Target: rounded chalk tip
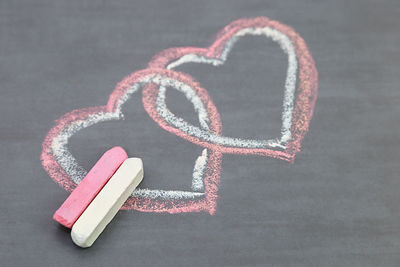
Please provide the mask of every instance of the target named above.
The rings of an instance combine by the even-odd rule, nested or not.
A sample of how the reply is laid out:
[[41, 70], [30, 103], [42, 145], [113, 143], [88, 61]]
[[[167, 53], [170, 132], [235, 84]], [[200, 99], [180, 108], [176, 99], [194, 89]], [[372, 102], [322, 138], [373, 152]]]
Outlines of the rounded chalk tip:
[[84, 248], [90, 247], [92, 244], [87, 243], [88, 239], [87, 236], [83, 235], [84, 234], [76, 233], [73, 229], [71, 232], [71, 238], [74, 243], [78, 246]]
[[112, 153], [114, 153], [122, 155], [126, 157], [127, 158], [128, 156], [126, 151], [120, 146], [117, 146], [113, 147], [105, 152], [105, 154]]
[[129, 158], [125, 160], [126, 164], [140, 166], [142, 169], [143, 167], [143, 162], [141, 158]]

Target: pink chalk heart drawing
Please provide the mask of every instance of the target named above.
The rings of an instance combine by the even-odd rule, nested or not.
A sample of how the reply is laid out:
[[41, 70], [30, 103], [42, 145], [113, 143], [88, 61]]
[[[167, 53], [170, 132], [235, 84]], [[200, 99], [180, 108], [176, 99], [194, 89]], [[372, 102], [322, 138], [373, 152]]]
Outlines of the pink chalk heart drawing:
[[[42, 151], [41, 158], [43, 167], [55, 181], [68, 191], [72, 191], [88, 172], [82, 168], [68, 150], [68, 140], [75, 133], [94, 124], [106, 121], [123, 119], [121, 108], [126, 101], [144, 85], [150, 82], [162, 86], [172, 86], [180, 91], [189, 91], [198, 96], [194, 101], [199, 101], [203, 103], [204, 110], [199, 112], [206, 117], [199, 117], [201, 121], [207, 121], [207, 127], [218, 135], [221, 131], [221, 124], [217, 109], [205, 90], [188, 75], [171, 70], [152, 68], [138, 71], [133, 73], [118, 84], [110, 96], [107, 105], [75, 110], [66, 114], [57, 120], [55, 125], [48, 133], [42, 145]], [[123, 209], [134, 209], [146, 212], [166, 212], [173, 213], [206, 211], [213, 215], [216, 210], [216, 201], [221, 165], [222, 155], [219, 151], [204, 149], [202, 153], [196, 160], [192, 177], [192, 191], [183, 191], [148, 189], [136, 189], [124, 204]]]
[[[318, 76], [313, 59], [303, 39], [291, 28], [276, 21], [272, 21], [265, 17], [259, 17], [248, 19], [240, 19], [229, 24], [219, 33], [214, 43], [209, 48], [182, 47], [168, 49], [155, 56], [149, 64], [150, 68], [155, 67], [172, 69], [185, 63], [192, 62], [210, 64], [217, 66], [223, 64], [237, 40], [248, 35], [265, 36], [278, 43], [288, 57], [288, 63], [283, 102], [281, 137], [265, 140], [256, 140], [228, 137], [213, 133], [203, 127], [198, 127], [190, 124], [174, 115], [167, 107], [165, 101], [165, 87], [159, 87], [149, 84], [143, 91], [143, 100], [147, 112], [162, 128], [189, 141], [207, 148], [217, 150], [223, 153], [244, 154], [254, 154], [278, 158], [293, 162], [296, 153], [300, 151], [301, 141], [308, 129], [317, 96]], [[299, 77], [297, 82], [297, 72]]]
[[[205, 211], [211, 214], [216, 212], [222, 157], [223, 153], [244, 154], [254, 154], [282, 159], [293, 163], [296, 153], [300, 151], [301, 141], [308, 129], [317, 96], [318, 79], [314, 62], [303, 39], [290, 27], [264, 17], [240, 19], [229, 24], [218, 34], [214, 43], [207, 48], [184, 47], [167, 49], [154, 57], [150, 62], [147, 69], [136, 71], [117, 84], [106, 105], [75, 110], [71, 111], [57, 120], [43, 142], [41, 158], [43, 167], [55, 181], [68, 191], [72, 191], [87, 173], [77, 162], [68, 149], [68, 140], [75, 133], [89, 126], [105, 121], [124, 119], [121, 107], [128, 99], [142, 88], [142, 99], [145, 110], [156, 123], [165, 130], [205, 148], [195, 162], [192, 177], [192, 191], [148, 189], [137, 189], [124, 205], [122, 209], [133, 209], [146, 212], [167, 212], [172, 213]], [[223, 65], [236, 40], [247, 35], [263, 35], [277, 42], [288, 57], [288, 64], [283, 103], [281, 136], [275, 139], [254, 140], [222, 136], [222, 126], [218, 111], [205, 89], [189, 75], [172, 70], [177, 66], [189, 62], [205, 63], [215, 65]], [[179, 91], [191, 102], [198, 115], [200, 127], [195, 126], [174, 115], [165, 105], [166, 89], [171, 87]]]

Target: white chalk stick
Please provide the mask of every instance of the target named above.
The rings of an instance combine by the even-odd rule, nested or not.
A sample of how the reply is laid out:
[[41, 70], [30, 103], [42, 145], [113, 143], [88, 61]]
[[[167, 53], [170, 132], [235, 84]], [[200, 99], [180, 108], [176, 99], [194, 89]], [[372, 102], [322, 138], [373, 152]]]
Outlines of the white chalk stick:
[[141, 158], [127, 158], [122, 164], [116, 172], [89, 205], [72, 227], [71, 236], [74, 243], [81, 247], [90, 247], [115, 215], [129, 196], [143, 179], [143, 164]]

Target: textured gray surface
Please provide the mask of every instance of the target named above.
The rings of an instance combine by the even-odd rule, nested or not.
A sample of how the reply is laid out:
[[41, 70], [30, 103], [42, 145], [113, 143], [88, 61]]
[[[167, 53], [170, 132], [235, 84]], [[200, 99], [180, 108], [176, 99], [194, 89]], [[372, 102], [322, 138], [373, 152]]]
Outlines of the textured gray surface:
[[[284, 1], [135, 1], [48, 1], [0, 1], [0, 169], [0, 257], [2, 266], [222, 266], [252, 265], [265, 266], [400, 266], [400, 261], [400, 89], [400, 1], [331, 1], [324, 3], [308, 0]], [[213, 216], [203, 213], [182, 214], [178, 215], [143, 213], [135, 211], [120, 212], [92, 248], [83, 250], [73, 245], [68, 232], [51, 220], [51, 216], [68, 194], [48, 177], [40, 164], [41, 143], [54, 120], [72, 109], [105, 104], [107, 97], [117, 82], [130, 73], [143, 68], [155, 53], [174, 46], [206, 46], [211, 43], [216, 32], [235, 18], [265, 16], [291, 26], [305, 39], [316, 62], [320, 80], [319, 95], [310, 128], [294, 164], [263, 157], [224, 155], [217, 214]], [[282, 95], [286, 59], [275, 44], [263, 38], [246, 38], [239, 42], [224, 66], [217, 68], [189, 63], [178, 69], [193, 75], [209, 92], [221, 114], [224, 134], [232, 136], [259, 137], [274, 136], [279, 128], [280, 99]], [[145, 185], [161, 188], [189, 188], [193, 162], [202, 149], [162, 130], [147, 116], [138, 97], [133, 97], [125, 107], [126, 121], [99, 124], [82, 131], [71, 139], [70, 149], [82, 165], [89, 168], [106, 149], [116, 144], [125, 147], [130, 155], [143, 157], [145, 167]], [[196, 123], [195, 115], [189, 103], [179, 93], [169, 92], [167, 103], [174, 112]]]

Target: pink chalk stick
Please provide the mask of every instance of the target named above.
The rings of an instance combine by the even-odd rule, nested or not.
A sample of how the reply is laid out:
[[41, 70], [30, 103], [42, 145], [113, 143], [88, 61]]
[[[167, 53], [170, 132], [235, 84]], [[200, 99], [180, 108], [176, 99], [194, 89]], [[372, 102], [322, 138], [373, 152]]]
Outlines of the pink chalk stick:
[[123, 148], [119, 147], [115, 147], [107, 151], [106, 151], [93, 167], [56, 212], [53, 214], [53, 219], [66, 227], [71, 228], [76, 221], [112, 176], [123, 162], [128, 158], [127, 154]]

